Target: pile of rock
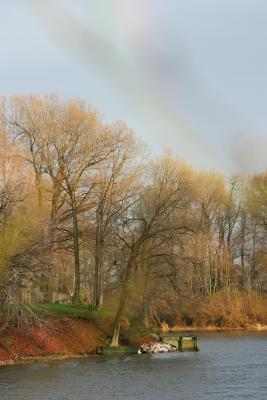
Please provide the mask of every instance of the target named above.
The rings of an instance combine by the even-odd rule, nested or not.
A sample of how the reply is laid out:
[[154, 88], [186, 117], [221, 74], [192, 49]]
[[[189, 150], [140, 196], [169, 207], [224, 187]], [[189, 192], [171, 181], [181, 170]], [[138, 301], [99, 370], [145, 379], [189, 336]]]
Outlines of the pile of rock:
[[139, 354], [144, 353], [161, 353], [178, 351], [178, 349], [177, 347], [170, 344], [158, 342], [154, 343], [141, 345], [139, 350], [138, 351]]

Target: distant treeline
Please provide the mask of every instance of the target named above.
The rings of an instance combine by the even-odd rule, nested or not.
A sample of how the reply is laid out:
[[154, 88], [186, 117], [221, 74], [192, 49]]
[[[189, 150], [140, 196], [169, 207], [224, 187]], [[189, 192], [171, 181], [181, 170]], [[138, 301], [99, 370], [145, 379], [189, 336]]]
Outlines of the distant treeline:
[[97, 308], [103, 305], [116, 309], [112, 344], [117, 345], [122, 320], [142, 320], [146, 326], [166, 321], [173, 325], [191, 325], [243, 326], [267, 322], [266, 308], [267, 282], [267, 172], [252, 176], [235, 176], [228, 178], [216, 172], [196, 171], [183, 161], [167, 153], [156, 159], [149, 157], [143, 144], [139, 143], [129, 128], [122, 122], [105, 124], [97, 112], [82, 101], [75, 99], [63, 102], [56, 96], [20, 96], [0, 101], [0, 290], [2, 323], [16, 323], [31, 310], [28, 304], [58, 302], [93, 305]]

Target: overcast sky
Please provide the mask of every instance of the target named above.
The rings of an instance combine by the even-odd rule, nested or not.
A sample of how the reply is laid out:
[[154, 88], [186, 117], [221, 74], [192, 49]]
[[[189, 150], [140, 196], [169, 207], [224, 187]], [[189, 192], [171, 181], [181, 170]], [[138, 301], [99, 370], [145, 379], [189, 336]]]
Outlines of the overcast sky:
[[46, 94], [57, 91], [63, 98], [82, 97], [99, 110], [107, 121], [124, 119], [140, 138], [150, 146], [152, 153], [159, 154], [162, 149], [171, 148], [174, 154], [184, 158], [195, 167], [213, 169], [226, 172], [254, 172], [267, 167], [267, 50], [267, 0], [262, 0], [11, 0], [0, 0], [0, 95], [7, 96], [20, 93], [31, 93]]

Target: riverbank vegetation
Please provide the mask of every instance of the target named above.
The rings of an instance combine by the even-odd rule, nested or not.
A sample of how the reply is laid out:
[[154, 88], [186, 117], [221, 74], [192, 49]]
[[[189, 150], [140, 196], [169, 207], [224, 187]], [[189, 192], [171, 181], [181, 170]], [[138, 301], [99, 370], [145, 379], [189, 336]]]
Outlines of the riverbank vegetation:
[[267, 228], [267, 173], [263, 172], [254, 176], [238, 176], [226, 177], [219, 173], [195, 170], [181, 160], [166, 152], [160, 157], [152, 159], [127, 126], [121, 122], [106, 124], [95, 110], [82, 101], [75, 99], [64, 101], [54, 96], [23, 96], [2, 100], [0, 114], [0, 307], [1, 329], [18, 329], [41, 326], [45, 309], [58, 306], [61, 313], [65, 305], [67, 314], [90, 306], [91, 315], [109, 309], [113, 310], [112, 319], [111, 346], [118, 346], [122, 326], [129, 326], [139, 323], [146, 327], [167, 324], [171, 326], [197, 326], [242, 327], [267, 323], [267, 265], [266, 250]]
[[[96, 354], [96, 348], [100, 346], [108, 347], [110, 343], [116, 310], [114, 310], [103, 307], [97, 310], [93, 307], [84, 305], [76, 306], [69, 304], [42, 304], [31, 306], [32, 310], [39, 319], [39, 323], [31, 326], [25, 326], [14, 328], [6, 326], [0, 333], [0, 365], [30, 362], [37, 360], [60, 359], [68, 357], [81, 357]], [[136, 347], [144, 343], [149, 343], [156, 340], [152, 335], [152, 330], [145, 327], [137, 321], [133, 322], [130, 327], [124, 320], [121, 327], [120, 344], [130, 346]]]

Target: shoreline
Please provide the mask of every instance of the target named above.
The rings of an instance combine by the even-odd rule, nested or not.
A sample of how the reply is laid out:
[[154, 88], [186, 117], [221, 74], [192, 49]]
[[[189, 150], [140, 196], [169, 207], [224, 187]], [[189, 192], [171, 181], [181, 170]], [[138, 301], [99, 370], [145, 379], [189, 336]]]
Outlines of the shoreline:
[[208, 331], [212, 332], [231, 331], [238, 331], [247, 332], [245, 331], [252, 332], [263, 332], [267, 331], [267, 325], [262, 325], [258, 325], [245, 327], [225, 327], [209, 326], [205, 327], [197, 326], [177, 326], [173, 327], [168, 330], [162, 330], [162, 332], [177, 332], [188, 331], [186, 332], [195, 331], [204, 331], [202, 332]]
[[[36, 362], [43, 362], [58, 361], [72, 359], [78, 359], [92, 357], [98, 356], [97, 355], [94, 348], [89, 348], [86, 352], [82, 353], [50, 354], [38, 355], [34, 356], [34, 355], [29, 356], [25, 355], [7, 357], [6, 359], [0, 359], [0, 367], [2, 366], [17, 365], [28, 364]], [[160, 330], [161, 333], [184, 332], [189, 332], [193, 333], [200, 332], [238, 332], [242, 333], [249, 332], [259, 333], [263, 332], [267, 332], [267, 327], [265, 324], [264, 326], [256, 327], [253, 326], [244, 328], [244, 327], [233, 328], [225, 327], [216, 327], [212, 326], [206, 327], [193, 327], [189, 326], [183, 327], [178, 326], [168, 330]]]

